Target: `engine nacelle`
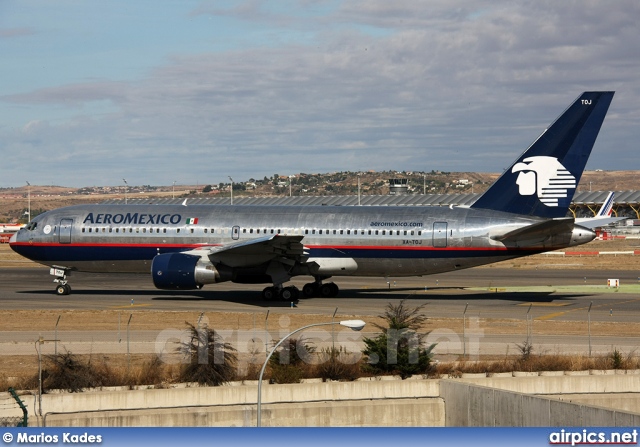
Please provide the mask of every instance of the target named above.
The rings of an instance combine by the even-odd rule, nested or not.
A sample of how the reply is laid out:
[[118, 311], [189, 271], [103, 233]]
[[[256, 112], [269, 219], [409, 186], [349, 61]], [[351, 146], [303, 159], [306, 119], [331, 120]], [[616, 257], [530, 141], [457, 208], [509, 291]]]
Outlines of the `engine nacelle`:
[[187, 290], [200, 289], [203, 285], [225, 281], [230, 279], [223, 279], [219, 271], [209, 262], [203, 262], [200, 257], [181, 253], [168, 253], [157, 255], [152, 261], [151, 270], [154, 286], [159, 289], [172, 290]]

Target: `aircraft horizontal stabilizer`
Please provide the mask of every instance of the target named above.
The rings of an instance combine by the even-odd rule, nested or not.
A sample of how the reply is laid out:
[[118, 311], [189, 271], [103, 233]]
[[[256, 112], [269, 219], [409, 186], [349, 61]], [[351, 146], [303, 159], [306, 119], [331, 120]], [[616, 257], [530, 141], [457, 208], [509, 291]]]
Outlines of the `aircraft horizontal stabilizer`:
[[574, 218], [560, 218], [547, 220], [514, 230], [501, 235], [492, 236], [491, 239], [502, 242], [506, 244], [511, 244], [539, 239], [544, 239], [562, 233], [572, 231], [574, 224]]

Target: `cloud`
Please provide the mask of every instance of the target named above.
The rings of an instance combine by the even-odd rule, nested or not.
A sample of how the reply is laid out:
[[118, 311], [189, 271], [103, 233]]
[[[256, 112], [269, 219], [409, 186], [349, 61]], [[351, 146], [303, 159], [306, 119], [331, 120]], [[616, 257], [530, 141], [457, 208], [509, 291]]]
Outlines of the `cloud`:
[[[19, 106], [75, 109], [76, 113], [59, 120], [34, 119], [49, 123], [28, 132], [0, 129], [0, 135], [13, 149], [34, 154], [45, 146], [71, 162], [82, 159], [83, 171], [70, 181], [80, 185], [88, 181], [111, 183], [124, 176], [134, 183], [159, 184], [196, 176], [200, 182], [216, 183], [231, 175], [245, 178], [284, 173], [382, 169], [499, 171], [518, 154], [584, 89], [619, 90], [602, 132], [609, 147], [605, 155], [594, 152], [595, 161], [604, 169], [638, 167], [633, 155], [637, 132], [640, 50], [636, 23], [640, 18], [640, 3], [624, 0], [613, 9], [607, 2], [548, 1], [507, 3], [459, 1], [366, 1], [343, 2], [338, 9], [327, 8], [328, 3], [313, 2], [323, 13], [292, 20], [301, 15], [299, 6], [289, 17], [284, 10], [269, 11], [263, 2], [250, 2], [225, 10], [205, 4], [192, 16], [232, 16], [237, 20], [247, 20], [269, 33], [306, 27], [304, 39], [281, 41], [279, 45], [256, 44], [223, 51], [173, 53], [163, 65], [149, 69], [144, 78], [125, 81], [103, 80], [70, 84], [5, 95], [0, 100]], [[109, 102], [109, 110], [96, 113], [96, 103]], [[59, 181], [69, 183], [69, 175]]]

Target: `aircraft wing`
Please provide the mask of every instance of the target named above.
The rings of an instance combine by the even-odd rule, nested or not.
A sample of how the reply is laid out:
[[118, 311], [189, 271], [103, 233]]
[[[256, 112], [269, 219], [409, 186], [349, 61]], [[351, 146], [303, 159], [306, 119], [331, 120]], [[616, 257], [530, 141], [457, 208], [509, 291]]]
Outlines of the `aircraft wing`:
[[574, 218], [558, 218], [547, 220], [524, 227], [499, 235], [490, 236], [492, 239], [507, 244], [517, 244], [525, 241], [529, 243], [533, 240], [543, 240], [558, 233], [571, 232], [574, 225]]
[[204, 247], [184, 252], [184, 254], [206, 257], [214, 264], [220, 263], [232, 267], [247, 267], [259, 265], [272, 260], [277, 259], [281, 262], [289, 264], [306, 261], [306, 256], [302, 242], [304, 236], [298, 235], [294, 236], [286, 235], [272, 235], [234, 243], [210, 247]]
[[591, 218], [580, 218], [576, 219], [576, 223], [582, 226], [587, 228], [592, 229], [609, 225], [609, 224], [617, 222], [628, 218], [624, 217], [601, 217], [603, 218], [596, 217]]

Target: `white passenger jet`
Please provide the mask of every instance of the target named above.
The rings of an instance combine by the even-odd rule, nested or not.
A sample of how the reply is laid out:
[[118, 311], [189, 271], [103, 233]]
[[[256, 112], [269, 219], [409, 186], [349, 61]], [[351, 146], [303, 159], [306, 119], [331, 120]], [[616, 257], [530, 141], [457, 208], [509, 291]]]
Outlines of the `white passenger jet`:
[[302, 275], [314, 278], [301, 290], [304, 296], [336, 296], [339, 290], [336, 284], [325, 281], [331, 277], [348, 276], [395, 277], [427, 275], [462, 269], [586, 243], [595, 237], [594, 232], [576, 223], [567, 211], [613, 96], [614, 92], [584, 92], [513, 163], [471, 207], [375, 207], [190, 205], [186, 199], [182, 205], [103, 204], [71, 206], [40, 214], [10, 239], [11, 248], [25, 257], [51, 267], [58, 295], [70, 294], [68, 275], [72, 272], [149, 272], [156, 287], [171, 290], [199, 289], [205, 285], [227, 281], [246, 284], [268, 283], [262, 294], [265, 299], [295, 300], [299, 293], [297, 287], [285, 285], [291, 278]]

